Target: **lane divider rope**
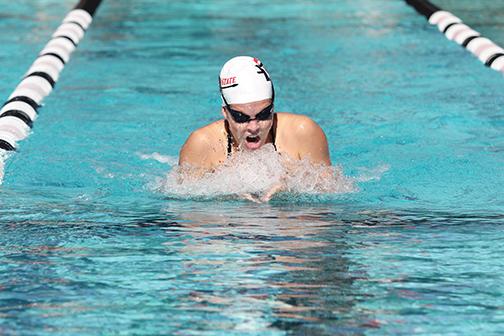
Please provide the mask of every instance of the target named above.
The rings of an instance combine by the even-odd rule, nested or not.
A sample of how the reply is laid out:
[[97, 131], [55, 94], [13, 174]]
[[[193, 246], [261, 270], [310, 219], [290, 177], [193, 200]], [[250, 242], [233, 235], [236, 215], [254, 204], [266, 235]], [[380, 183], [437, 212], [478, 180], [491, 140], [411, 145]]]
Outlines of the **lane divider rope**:
[[438, 27], [439, 31], [443, 33], [448, 39], [454, 41], [465, 48], [478, 58], [485, 65], [490, 68], [504, 73], [504, 49], [499, 46], [487, 38], [483, 37], [480, 33], [463, 23], [462, 20], [450, 12], [443, 10], [426, 0], [406, 0], [406, 2], [427, 18], [429, 23]]
[[60, 25], [52, 35], [50, 39], [5, 103], [0, 107], [0, 151], [13, 151], [17, 149], [17, 142], [26, 138], [29, 134], [38, 114], [38, 110], [44, 98], [50, 94], [59, 78], [61, 72], [92, 22], [94, 13], [102, 0], [81, 0], [65, 17]]

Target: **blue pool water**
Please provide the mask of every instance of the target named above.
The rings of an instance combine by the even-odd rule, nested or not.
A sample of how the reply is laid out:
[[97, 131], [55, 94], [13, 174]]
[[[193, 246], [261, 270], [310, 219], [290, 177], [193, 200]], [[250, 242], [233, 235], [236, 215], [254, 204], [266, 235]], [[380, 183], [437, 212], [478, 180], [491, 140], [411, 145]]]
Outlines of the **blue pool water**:
[[[402, 1], [378, 0], [344, 1], [146, 1], [105, 1], [87, 34], [63, 72], [54, 92], [46, 99], [31, 136], [19, 144], [20, 151], [6, 160], [0, 195], [0, 334], [53, 335], [127, 334], [206, 335], [423, 335], [500, 334], [504, 327], [504, 233], [504, 135], [502, 75], [486, 68], [466, 51], [448, 40]], [[218, 197], [199, 200], [160, 193], [160, 186], [177, 159], [179, 149], [190, 131], [219, 118], [218, 71], [227, 58], [241, 54], [259, 56], [275, 80], [278, 110], [308, 114], [322, 126], [329, 140], [332, 160], [356, 186], [358, 191], [325, 195], [281, 195], [265, 205]], [[4, 4], [0, 20], [0, 97], [7, 97], [75, 1], [24, 0]], [[467, 24], [504, 46], [504, 7], [500, 3], [438, 0], [434, 3], [459, 15]]]

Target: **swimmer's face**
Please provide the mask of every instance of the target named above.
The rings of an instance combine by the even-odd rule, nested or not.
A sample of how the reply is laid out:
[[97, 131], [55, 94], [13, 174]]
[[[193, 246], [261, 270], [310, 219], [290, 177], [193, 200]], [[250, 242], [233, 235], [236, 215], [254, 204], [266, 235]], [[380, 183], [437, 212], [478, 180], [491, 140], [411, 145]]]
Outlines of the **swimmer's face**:
[[273, 124], [273, 113], [269, 113], [269, 107], [271, 107], [271, 112], [273, 112], [272, 99], [267, 99], [265, 100], [243, 104], [230, 104], [231, 109], [244, 115], [240, 117], [248, 116], [251, 120], [239, 123], [240, 119], [232, 116], [234, 115], [226, 107], [222, 107], [222, 113], [229, 124], [230, 130], [239, 148], [254, 150], [259, 148], [264, 145], [267, 141], [272, 141], [269, 137], [269, 133]]

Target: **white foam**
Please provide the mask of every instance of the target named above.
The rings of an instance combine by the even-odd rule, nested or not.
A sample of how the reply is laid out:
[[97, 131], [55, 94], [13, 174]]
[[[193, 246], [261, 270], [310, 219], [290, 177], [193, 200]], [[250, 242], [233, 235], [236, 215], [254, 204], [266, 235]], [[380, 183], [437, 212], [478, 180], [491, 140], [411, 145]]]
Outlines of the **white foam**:
[[7, 160], [8, 154], [7, 152], [1, 149], [0, 150], [0, 185], [2, 185], [3, 181], [4, 173], [4, 169], [5, 161]]
[[360, 182], [376, 181], [380, 180], [384, 173], [388, 171], [390, 169], [390, 165], [386, 164], [385, 164], [372, 168], [360, 168], [359, 171], [359, 175], [353, 179], [355, 180], [353, 181]]
[[157, 190], [171, 197], [182, 198], [218, 198], [222, 197], [241, 198], [249, 198], [244, 195], [251, 195], [255, 198], [260, 198], [265, 195], [274, 187], [281, 184], [283, 193], [298, 194], [329, 194], [353, 192], [357, 190], [352, 179], [343, 175], [342, 169], [336, 165], [330, 167], [312, 164], [308, 159], [299, 161], [291, 159], [276, 152], [272, 145], [266, 145], [255, 151], [244, 151], [235, 154], [213, 172], [207, 172], [197, 179], [192, 176], [194, 168], [175, 165], [171, 171], [162, 179], [157, 180], [153, 186]]
[[164, 155], [155, 152], [151, 154], [144, 154], [138, 153], [139, 157], [144, 160], [155, 160], [155, 161], [173, 166], [177, 164], [178, 162], [178, 158], [176, 157]]

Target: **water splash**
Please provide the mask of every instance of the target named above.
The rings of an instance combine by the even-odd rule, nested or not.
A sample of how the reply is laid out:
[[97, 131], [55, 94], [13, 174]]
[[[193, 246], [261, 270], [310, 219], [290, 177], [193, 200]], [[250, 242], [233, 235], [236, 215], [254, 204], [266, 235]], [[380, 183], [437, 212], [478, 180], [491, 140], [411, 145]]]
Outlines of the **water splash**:
[[8, 156], [7, 152], [0, 150], [0, 185], [4, 184], [3, 183], [4, 172], [5, 162], [6, 161]]
[[176, 165], [178, 162], [178, 158], [176, 157], [164, 155], [155, 152], [151, 154], [147, 154], [137, 153], [140, 158], [144, 160], [153, 160], [158, 162], [167, 164], [171, 166]]
[[363, 182], [376, 181], [380, 180], [384, 173], [390, 170], [390, 165], [386, 164], [383, 164], [378, 166], [371, 168], [362, 167], [358, 169], [359, 173], [359, 175], [353, 179], [357, 182]]
[[357, 190], [352, 178], [344, 176], [342, 169], [338, 166], [330, 166], [314, 165], [308, 160], [294, 160], [276, 152], [272, 145], [265, 145], [260, 149], [252, 152], [244, 151], [235, 154], [224, 163], [213, 171], [204, 173], [197, 178], [193, 178], [194, 169], [175, 165], [165, 177], [155, 181], [152, 188], [170, 197], [179, 198], [201, 198], [205, 199], [222, 198], [249, 198], [243, 196], [251, 195], [255, 198], [260, 198], [281, 184], [281, 194], [337, 194], [353, 192]]

